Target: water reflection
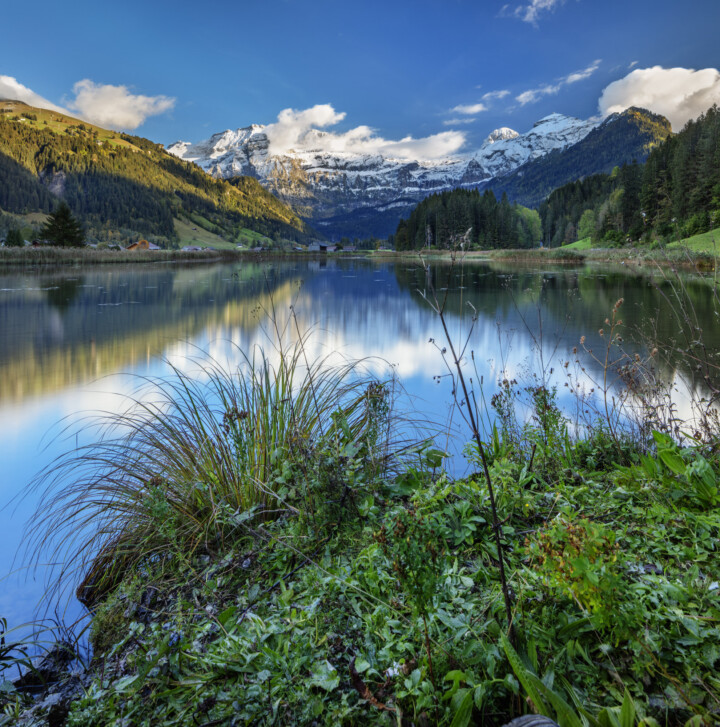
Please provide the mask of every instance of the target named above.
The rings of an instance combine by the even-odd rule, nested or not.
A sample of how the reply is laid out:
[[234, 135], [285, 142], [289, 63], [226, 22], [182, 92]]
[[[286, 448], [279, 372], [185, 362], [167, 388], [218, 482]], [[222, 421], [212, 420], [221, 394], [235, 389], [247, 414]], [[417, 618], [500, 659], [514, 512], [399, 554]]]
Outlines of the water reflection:
[[[617, 269], [525, 269], [504, 265], [434, 266], [427, 272], [415, 265], [332, 259], [292, 263], [92, 268], [51, 273], [0, 273], [0, 435], [4, 444], [0, 504], [4, 504], [24, 488], [38, 470], [71, 444], [55, 434], [42, 438], [54, 422], [81, 410], [117, 411], [120, 395], [134, 391], [133, 378], [114, 374], [159, 375], [171, 372], [163, 358], [181, 370], [195, 371], [203, 359], [233, 364], [241, 351], [266, 344], [271, 310], [282, 322], [292, 306], [301, 331], [314, 330], [306, 347], [309, 358], [334, 353], [352, 358], [377, 357], [377, 372], [386, 371], [380, 359], [390, 363], [420, 409], [440, 422], [454, 421], [449, 379], [434, 380], [446, 371], [441, 354], [429, 340], [442, 341], [441, 325], [423, 296], [433, 288], [444, 298], [450, 331], [456, 341], [464, 341], [474, 314], [478, 317], [465, 353], [488, 390], [501, 374], [522, 380], [541, 357], [565, 407], [572, 407], [563, 365], [583, 335], [595, 351], [603, 345], [597, 332], [619, 298], [625, 299], [622, 309], [630, 349], [642, 350], [642, 337], [656, 334], [679, 345], [683, 334], [668, 302], [669, 283]], [[28, 616], [42, 589], [42, 572], [36, 583], [13, 577], [0, 582], [0, 615], [16, 623]], [[24, 522], [33, 508], [31, 499], [0, 511], [0, 578], [10, 571]], [[720, 350], [714, 325], [715, 313], [705, 281], [690, 278], [684, 283], [712, 350]], [[701, 386], [679, 353], [662, 362], [665, 378], [690, 389]], [[588, 357], [583, 362], [590, 377], [599, 377], [602, 369]], [[287, 336], [298, 335], [290, 325]]]

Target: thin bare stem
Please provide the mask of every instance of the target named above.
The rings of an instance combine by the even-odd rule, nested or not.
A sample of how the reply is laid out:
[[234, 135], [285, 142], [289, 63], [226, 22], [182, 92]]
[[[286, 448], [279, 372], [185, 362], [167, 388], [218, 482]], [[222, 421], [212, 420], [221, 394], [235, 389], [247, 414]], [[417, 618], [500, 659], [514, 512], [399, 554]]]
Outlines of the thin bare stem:
[[[447, 288], [441, 304], [437, 297], [428, 266], [423, 262], [426, 272], [426, 278], [428, 286], [433, 298], [431, 305], [439, 317], [452, 358], [454, 368], [461, 386], [467, 409], [469, 422], [473, 436], [478, 449], [489, 494], [494, 534], [498, 557], [498, 570], [501, 583], [507, 620], [507, 626], [510, 638], [514, 643], [513, 614], [512, 604], [506, 576], [504, 551], [501, 536], [501, 524], [498, 518], [495, 495], [484, 446], [482, 442], [476, 417], [471, 403], [473, 400], [470, 396], [461, 364], [461, 360], [456, 351], [453, 340], [448, 328], [444, 309], [447, 300], [448, 292]], [[452, 255], [451, 267], [455, 266], [455, 255]], [[467, 346], [467, 341], [462, 350], [464, 352]]]

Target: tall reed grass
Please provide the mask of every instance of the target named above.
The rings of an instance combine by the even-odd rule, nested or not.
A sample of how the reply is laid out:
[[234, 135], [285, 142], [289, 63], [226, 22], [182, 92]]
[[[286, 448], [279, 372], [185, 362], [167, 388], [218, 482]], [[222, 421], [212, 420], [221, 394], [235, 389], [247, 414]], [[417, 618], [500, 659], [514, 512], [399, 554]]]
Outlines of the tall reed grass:
[[164, 262], [182, 262], [228, 260], [237, 260], [240, 254], [233, 251], [203, 251], [185, 252], [177, 250], [133, 251], [101, 250], [90, 248], [66, 248], [46, 246], [35, 248], [31, 247], [17, 248], [0, 248], [0, 266], [19, 266], [118, 264]]
[[[210, 551], [220, 547], [252, 516], [266, 519], [284, 514], [315, 516], [328, 500], [351, 502], [356, 493], [349, 489], [350, 478], [354, 488], [391, 472], [412, 444], [395, 424], [393, 383], [378, 381], [364, 361], [335, 363], [326, 358], [307, 361], [305, 336], [292, 346], [239, 352], [240, 365], [232, 371], [213, 361], [192, 377], [176, 368], [168, 379], [144, 380], [141, 388], [120, 413], [105, 413], [83, 420], [83, 435], [90, 429], [96, 440], [60, 456], [36, 478], [33, 488], [42, 493], [26, 545], [37, 563], [41, 554], [63, 564], [49, 596], [69, 581], [79, 585], [78, 598], [91, 606], [130, 570], [178, 553], [189, 559], [198, 549]], [[345, 465], [352, 471], [343, 482]], [[358, 478], [358, 468], [368, 476]]]

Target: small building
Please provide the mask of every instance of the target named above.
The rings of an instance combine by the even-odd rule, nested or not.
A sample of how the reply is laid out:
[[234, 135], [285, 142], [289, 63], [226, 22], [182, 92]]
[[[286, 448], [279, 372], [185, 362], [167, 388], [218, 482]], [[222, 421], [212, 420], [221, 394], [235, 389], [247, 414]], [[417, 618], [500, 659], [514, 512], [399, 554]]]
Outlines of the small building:
[[159, 250], [161, 249], [158, 245], [151, 243], [144, 239], [142, 239], [124, 248], [128, 251], [143, 250]]
[[189, 245], [182, 248], [181, 247], [181, 251], [186, 252], [198, 252], [203, 250], [203, 248], [198, 246]]

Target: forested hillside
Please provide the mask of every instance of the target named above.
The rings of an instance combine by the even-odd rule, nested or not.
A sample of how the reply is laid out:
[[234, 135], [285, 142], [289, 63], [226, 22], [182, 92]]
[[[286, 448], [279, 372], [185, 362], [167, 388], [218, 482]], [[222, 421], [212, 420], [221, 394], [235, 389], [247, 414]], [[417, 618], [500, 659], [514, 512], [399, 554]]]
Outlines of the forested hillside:
[[451, 247], [458, 238], [470, 230], [467, 242], [472, 246], [477, 246], [485, 249], [530, 247], [537, 243], [542, 235], [538, 212], [509, 202], [505, 194], [499, 202], [492, 191], [488, 190], [481, 194], [478, 190], [456, 189], [427, 197], [413, 210], [407, 220], [401, 220], [394, 235], [390, 240], [397, 250], [412, 250], [431, 245], [441, 248]]
[[639, 240], [670, 239], [704, 232], [720, 225], [720, 111], [715, 105], [696, 120], [689, 122], [681, 132], [668, 138], [652, 150], [644, 165], [632, 164], [614, 170], [610, 175], [599, 175], [566, 185], [554, 191], [540, 207], [545, 243], [554, 246], [590, 236], [595, 242], [616, 243]]
[[492, 182], [490, 186], [498, 196], [506, 192], [511, 200], [530, 207], [536, 207], [555, 189], [572, 181], [600, 173], [610, 173], [614, 167], [635, 161], [644, 162], [651, 150], [671, 135], [671, 126], [667, 119], [643, 109], [630, 108], [625, 111], [611, 116], [579, 142], [562, 151], [557, 151], [523, 165], [511, 173]]
[[90, 238], [103, 239], [110, 235], [130, 239], [139, 235], [161, 241], [173, 241], [176, 237], [174, 219], [184, 219], [233, 241], [243, 229], [253, 230], [273, 238], [304, 239], [311, 231], [290, 209], [252, 179], [242, 177], [233, 184], [211, 177], [194, 165], [171, 156], [161, 146], [142, 138], [108, 131], [44, 109], [37, 109], [15, 102], [0, 102], [0, 209], [10, 213], [49, 212], [62, 198], [82, 220]]

